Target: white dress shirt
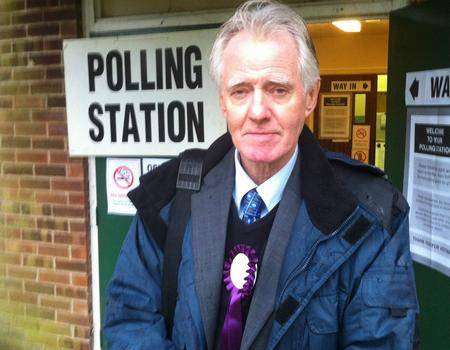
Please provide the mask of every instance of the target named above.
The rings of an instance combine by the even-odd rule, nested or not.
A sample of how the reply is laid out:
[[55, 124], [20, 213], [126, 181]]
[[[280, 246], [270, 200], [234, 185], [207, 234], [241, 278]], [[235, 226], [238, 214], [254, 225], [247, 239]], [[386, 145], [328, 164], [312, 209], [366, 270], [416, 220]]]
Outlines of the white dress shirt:
[[239, 213], [239, 216], [242, 220], [243, 213], [240, 207], [242, 197], [249, 191], [255, 188], [266, 205], [261, 214], [261, 218], [269, 213], [280, 201], [286, 184], [295, 164], [298, 152], [298, 146], [297, 146], [294, 153], [288, 162], [275, 174], [260, 185], [256, 185], [243, 168], [240, 162], [240, 158], [237, 149], [235, 152], [235, 182], [233, 196], [235, 203]]

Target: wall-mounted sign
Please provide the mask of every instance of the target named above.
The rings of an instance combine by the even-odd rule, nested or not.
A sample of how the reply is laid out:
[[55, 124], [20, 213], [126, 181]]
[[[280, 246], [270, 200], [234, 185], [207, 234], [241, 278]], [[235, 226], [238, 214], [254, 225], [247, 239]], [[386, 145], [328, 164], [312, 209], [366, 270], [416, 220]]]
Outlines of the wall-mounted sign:
[[406, 169], [408, 176], [406, 180], [407, 198], [410, 205], [410, 246], [414, 259], [433, 267], [450, 276], [450, 110], [447, 108], [447, 115], [424, 115], [414, 114], [410, 115], [408, 160]]
[[433, 70], [407, 73], [405, 89], [405, 104], [410, 106], [419, 105], [450, 105], [450, 68], [445, 69]]
[[348, 140], [350, 137], [350, 116], [351, 112], [350, 99], [350, 95], [346, 94], [334, 94], [324, 93], [320, 95], [321, 106], [320, 104], [319, 134], [319, 138], [326, 138], [340, 140]]
[[371, 90], [371, 82], [370, 80], [364, 81], [341, 81], [337, 80], [339, 81], [331, 81], [331, 91], [334, 92], [370, 92]]
[[226, 130], [225, 120], [221, 117], [216, 88], [208, 74], [208, 58], [216, 30], [204, 30], [192, 32], [178, 32], [130, 37], [123, 37], [68, 40], [64, 42], [64, 59], [69, 145], [70, 154], [76, 156], [99, 155], [176, 155], [184, 149], [194, 147], [205, 148]]
[[138, 186], [141, 173], [141, 159], [108, 158], [106, 168], [107, 168], [106, 173], [107, 210], [108, 214], [135, 215], [136, 210], [128, 198], [127, 193]]
[[352, 158], [360, 161], [365, 163], [369, 163], [370, 138], [370, 125], [365, 125], [353, 124], [352, 143]]

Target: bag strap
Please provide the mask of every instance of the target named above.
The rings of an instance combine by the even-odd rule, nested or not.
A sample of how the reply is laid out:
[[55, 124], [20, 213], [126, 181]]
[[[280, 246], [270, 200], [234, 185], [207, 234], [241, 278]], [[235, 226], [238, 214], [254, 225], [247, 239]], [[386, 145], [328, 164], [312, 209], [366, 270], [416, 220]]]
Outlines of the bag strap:
[[203, 160], [205, 151], [197, 149], [193, 149], [185, 152], [181, 155], [181, 159], [178, 172], [176, 188], [176, 193], [169, 212], [169, 221], [167, 233], [164, 246], [163, 271], [162, 280], [162, 314], [165, 320], [168, 337], [171, 338], [175, 308], [177, 300], [178, 286], [178, 270], [182, 253], [182, 246], [185, 228], [190, 217], [191, 203], [191, 195], [200, 190], [203, 172]]

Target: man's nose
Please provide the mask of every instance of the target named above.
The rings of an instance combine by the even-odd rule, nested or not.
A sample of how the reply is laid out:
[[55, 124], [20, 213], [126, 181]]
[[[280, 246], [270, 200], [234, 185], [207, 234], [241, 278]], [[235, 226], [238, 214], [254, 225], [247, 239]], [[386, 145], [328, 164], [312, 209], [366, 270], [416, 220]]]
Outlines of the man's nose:
[[263, 119], [267, 117], [267, 103], [266, 98], [261, 90], [257, 89], [255, 89], [253, 94], [250, 107], [249, 108], [249, 117], [256, 120], [259, 119]]

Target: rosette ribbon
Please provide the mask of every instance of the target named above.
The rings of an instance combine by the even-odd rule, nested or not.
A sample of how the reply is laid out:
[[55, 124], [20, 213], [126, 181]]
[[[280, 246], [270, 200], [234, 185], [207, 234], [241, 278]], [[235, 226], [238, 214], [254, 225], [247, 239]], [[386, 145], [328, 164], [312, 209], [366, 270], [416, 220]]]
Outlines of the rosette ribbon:
[[[243, 332], [242, 310], [241, 301], [250, 296], [252, 292], [255, 282], [257, 265], [258, 259], [255, 250], [249, 246], [240, 244], [235, 246], [230, 252], [228, 258], [224, 264], [224, 270], [223, 272], [225, 285], [230, 294], [230, 296], [224, 321], [221, 333], [221, 350], [237, 350], [240, 348]], [[245, 254], [249, 260], [248, 265], [248, 269], [246, 270], [247, 276], [244, 278], [245, 282], [241, 289], [234, 285], [231, 279], [231, 268], [234, 258], [240, 253]]]

